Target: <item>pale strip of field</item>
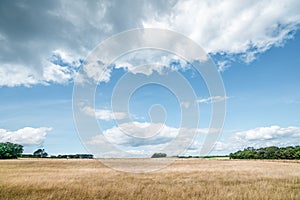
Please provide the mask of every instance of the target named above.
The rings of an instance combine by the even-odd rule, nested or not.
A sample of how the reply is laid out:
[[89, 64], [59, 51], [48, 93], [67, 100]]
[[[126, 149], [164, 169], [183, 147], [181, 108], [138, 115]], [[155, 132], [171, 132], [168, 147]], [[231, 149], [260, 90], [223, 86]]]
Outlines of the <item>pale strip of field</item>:
[[[169, 166], [159, 171], [148, 173], [127, 173], [113, 170], [101, 164], [98, 160], [60, 159], [21, 159], [17, 160], [0, 160], [0, 199], [119, 199], [229, 199], [300, 199], [300, 161], [243, 160], [215, 159], [178, 159]], [[106, 159], [107, 163], [126, 163], [134, 169], [134, 166], [148, 165], [154, 162], [150, 159], [124, 159], [117, 161], [114, 159]]]

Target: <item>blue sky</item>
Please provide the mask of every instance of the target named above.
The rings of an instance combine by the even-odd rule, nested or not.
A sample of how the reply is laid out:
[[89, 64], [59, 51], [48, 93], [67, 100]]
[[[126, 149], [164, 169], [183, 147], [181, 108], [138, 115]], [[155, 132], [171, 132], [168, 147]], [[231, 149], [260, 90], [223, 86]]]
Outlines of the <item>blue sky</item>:
[[[77, 132], [73, 117], [72, 102], [74, 79], [84, 66], [84, 60], [97, 45], [114, 34], [134, 28], [157, 28], [173, 30], [185, 35], [200, 45], [209, 54], [221, 76], [226, 90], [226, 96], [221, 101], [226, 100], [226, 116], [224, 126], [220, 137], [211, 153], [215, 155], [223, 155], [248, 146], [260, 147], [274, 145], [279, 146], [300, 145], [300, 56], [300, 3], [292, 0], [283, 2], [255, 1], [250, 4], [234, 1], [216, 1], [211, 3], [194, 1], [138, 1], [134, 4], [124, 1], [95, 1], [91, 2], [79, 1], [72, 3], [65, 1], [26, 2], [18, 1], [0, 1], [0, 90], [0, 142], [16, 142], [25, 145], [25, 152], [30, 153], [42, 146], [50, 154], [82, 153], [93, 152], [82, 134]], [[138, 52], [119, 60], [99, 84], [95, 93], [95, 108], [83, 107], [86, 117], [96, 117], [103, 133], [94, 133], [92, 139], [97, 140], [99, 134], [107, 136], [109, 141], [123, 151], [131, 152], [138, 155], [158, 151], [170, 142], [180, 127], [190, 132], [190, 128], [180, 126], [180, 107], [190, 107], [194, 103], [200, 108], [199, 136], [185, 154], [198, 155], [210, 122], [212, 102], [219, 97], [211, 97], [203, 79], [190, 68], [184, 68], [185, 65], [174, 64], [177, 58], [167, 56], [163, 53]], [[110, 105], [113, 90], [122, 76], [127, 73], [134, 77], [139, 76], [146, 79], [154, 75], [164, 75], [172, 66], [189, 81], [197, 97], [196, 102], [181, 102], [171, 90], [156, 84], [148, 84], [134, 91], [128, 103], [130, 113], [126, 113], [117, 107], [113, 108], [114, 116]], [[132, 139], [121, 131], [123, 129], [132, 130], [143, 135], [159, 128], [162, 120], [165, 124], [160, 136], [146, 140]], [[142, 67], [143, 62], [159, 62], [165, 69], [155, 65]], [[93, 72], [92, 77], [99, 78], [99, 71]], [[151, 122], [151, 112], [155, 119]], [[112, 152], [109, 156], [116, 156]], [[131, 65], [124, 61], [130, 61]]]

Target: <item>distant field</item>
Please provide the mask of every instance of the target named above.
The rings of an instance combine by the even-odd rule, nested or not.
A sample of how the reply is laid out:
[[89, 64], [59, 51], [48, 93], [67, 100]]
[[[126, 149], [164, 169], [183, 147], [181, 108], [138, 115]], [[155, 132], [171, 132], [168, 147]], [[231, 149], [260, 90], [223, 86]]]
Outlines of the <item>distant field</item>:
[[[0, 160], [0, 199], [39, 199], [124, 199], [233, 199], [300, 199], [300, 161], [246, 160], [212, 159], [178, 159], [170, 166], [160, 171], [149, 173], [137, 174], [114, 171], [100, 164], [98, 160], [56, 159], [21, 159], [17, 160]], [[133, 159], [124, 161], [137, 162], [141, 162], [139, 160]]]

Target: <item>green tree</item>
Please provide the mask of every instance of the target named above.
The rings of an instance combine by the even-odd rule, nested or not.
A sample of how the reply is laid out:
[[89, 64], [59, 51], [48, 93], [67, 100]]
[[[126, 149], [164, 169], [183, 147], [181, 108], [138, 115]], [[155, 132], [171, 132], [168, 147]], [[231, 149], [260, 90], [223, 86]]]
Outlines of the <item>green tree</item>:
[[271, 147], [267, 147], [256, 149], [252, 147], [245, 148], [243, 151], [240, 150], [234, 153], [230, 153], [229, 157], [232, 159], [300, 159], [300, 146], [297, 146], [293, 147], [294, 146], [282, 147], [280, 148], [275, 146], [269, 146]]
[[297, 152], [295, 152], [293, 147], [292, 146], [288, 146], [287, 148], [286, 146], [285, 156], [286, 154], [286, 159], [294, 159], [294, 154]]
[[33, 154], [34, 156], [39, 157], [47, 157], [48, 155], [44, 149], [40, 149], [36, 150]]
[[4, 143], [0, 143], [0, 159], [12, 159], [16, 158], [21, 157], [21, 156], [23, 152], [23, 146], [21, 145], [8, 142]]
[[165, 153], [155, 153], [150, 157], [152, 158], [156, 158], [165, 157], [168, 155]]
[[300, 146], [296, 146], [295, 149], [294, 158], [296, 159], [300, 159]]
[[251, 150], [247, 150], [245, 151], [244, 152], [244, 159], [253, 159], [254, 158], [254, 154]]
[[265, 158], [268, 159], [274, 159], [276, 158], [277, 160], [276, 154], [277, 156], [277, 151], [279, 151], [279, 148], [275, 146], [269, 146], [271, 147], [267, 147], [265, 153]]

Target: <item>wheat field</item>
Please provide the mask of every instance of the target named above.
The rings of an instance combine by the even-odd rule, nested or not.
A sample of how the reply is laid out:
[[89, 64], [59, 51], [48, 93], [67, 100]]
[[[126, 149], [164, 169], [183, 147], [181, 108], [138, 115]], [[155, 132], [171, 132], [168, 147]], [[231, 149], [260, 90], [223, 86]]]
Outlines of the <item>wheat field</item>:
[[[62, 159], [20, 159], [16, 160], [0, 160], [0, 199], [26, 199], [30, 200], [39, 199], [136, 199], [249, 199], [300, 199], [300, 161], [246, 160], [212, 159], [178, 159], [171, 165], [159, 171], [148, 173], [128, 173], [113, 170], [101, 164], [98, 160]], [[125, 162], [145, 162], [134, 159]]]

